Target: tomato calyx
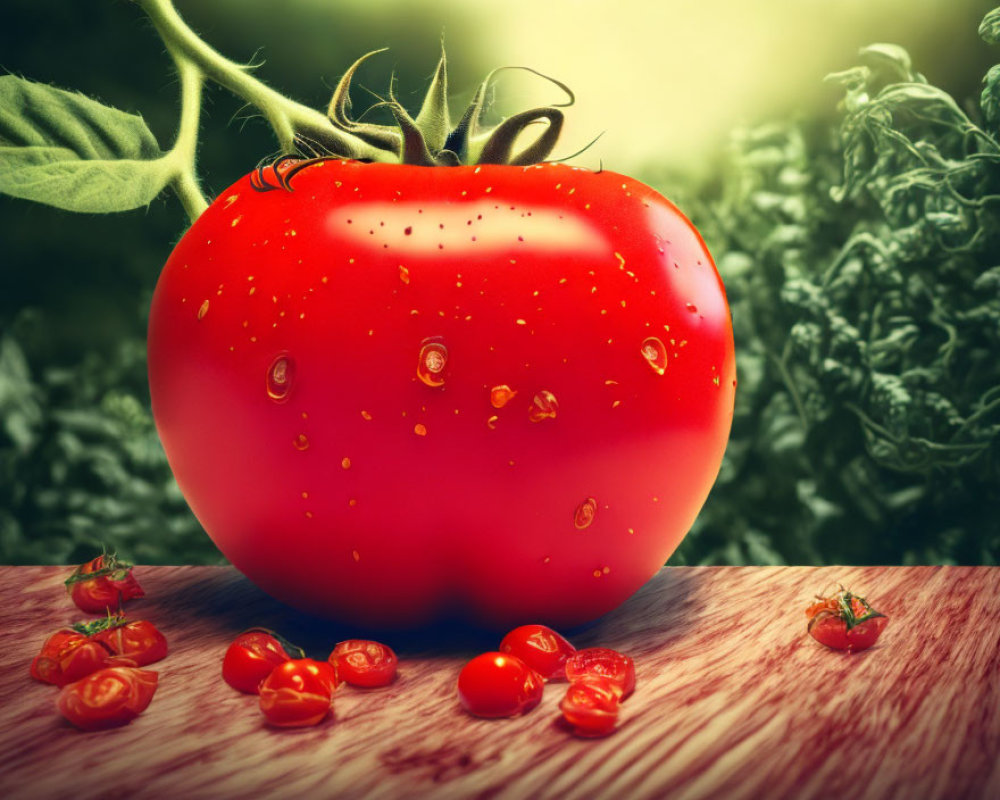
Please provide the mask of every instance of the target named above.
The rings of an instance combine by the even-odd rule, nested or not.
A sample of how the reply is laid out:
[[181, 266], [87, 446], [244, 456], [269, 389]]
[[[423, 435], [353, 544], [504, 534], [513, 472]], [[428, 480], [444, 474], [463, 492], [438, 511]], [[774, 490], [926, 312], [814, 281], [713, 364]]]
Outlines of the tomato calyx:
[[[364, 160], [423, 166], [454, 166], [480, 164], [498, 164], [525, 166], [542, 162], [550, 155], [562, 130], [564, 115], [560, 109], [576, 102], [573, 92], [563, 83], [527, 67], [502, 67], [489, 72], [457, 124], [452, 126], [448, 112], [446, 55], [443, 50], [420, 110], [415, 118], [408, 113], [389, 88], [388, 98], [371, 107], [386, 108], [394, 118], [395, 126], [361, 122], [351, 117], [350, 87], [354, 75], [362, 63], [372, 56], [384, 52], [384, 48], [364, 54], [345, 72], [335, 89], [327, 110], [328, 119], [345, 138], [360, 140], [379, 155]], [[489, 88], [496, 74], [504, 69], [523, 69], [553, 83], [568, 96], [566, 102], [520, 112], [487, 129], [480, 124]], [[295, 142], [298, 149], [312, 157], [302, 158], [300, 154], [282, 156], [272, 163], [259, 165], [252, 185], [259, 191], [278, 189], [291, 190], [291, 178], [301, 170], [318, 162], [352, 157], [348, 154], [316, 152], [318, 144], [298, 135]], [[515, 152], [515, 144], [527, 127], [544, 120], [548, 123], [535, 141]]]
[[76, 623], [71, 626], [71, 630], [89, 637], [91, 637], [98, 633], [125, 626], [129, 622], [123, 613], [112, 614], [110, 610], [105, 618], [89, 621]]
[[242, 631], [236, 638], [253, 633], [263, 633], [275, 639], [281, 647], [291, 659], [302, 659], [306, 657], [305, 651], [300, 647], [294, 644], [274, 630], [263, 627], [252, 627]]
[[[74, 584], [99, 578], [106, 577], [113, 581], [126, 580], [134, 565], [128, 562], [118, 559], [116, 553], [105, 550], [100, 557], [77, 567], [74, 571], [64, 582], [67, 589], [71, 589]], [[89, 565], [99, 561], [100, 566], [87, 572]]]
[[863, 598], [853, 594], [841, 585], [838, 593], [831, 598], [825, 598], [820, 595], [816, 595], [817, 603], [810, 608], [811, 613], [807, 630], [811, 630], [821, 620], [832, 616], [844, 620], [847, 632], [869, 620], [886, 616], [876, 610]]

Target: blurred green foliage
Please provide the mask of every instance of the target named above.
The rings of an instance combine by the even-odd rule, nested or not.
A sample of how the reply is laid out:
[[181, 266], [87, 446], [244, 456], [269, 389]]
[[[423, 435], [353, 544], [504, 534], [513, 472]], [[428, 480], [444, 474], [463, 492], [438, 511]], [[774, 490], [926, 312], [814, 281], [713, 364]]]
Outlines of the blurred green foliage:
[[[996, 563], [1000, 555], [1000, 360], [1000, 152], [995, 139], [1000, 121], [1000, 68], [990, 70], [982, 97], [953, 99], [926, 83], [899, 49], [867, 51], [861, 65], [836, 79], [846, 99], [839, 114], [751, 126], [734, 134], [731, 152], [697, 182], [651, 168], [641, 176], [686, 208], [709, 242], [726, 282], [736, 334], [739, 383], [733, 433], [719, 479], [705, 509], [670, 563]], [[77, 563], [108, 546], [141, 563], [215, 563], [222, 559], [186, 507], [169, 472], [150, 417], [144, 353], [145, 315], [158, 270], [186, 224], [178, 203], [166, 196], [145, 211], [107, 217], [72, 215], [0, 196], [0, 237], [7, 254], [0, 276], [0, 561], [7, 563]], [[46, 27], [30, 37], [17, 34], [37, 25], [38, 3], [7, 0], [0, 42], [3, 66], [37, 80], [80, 90], [118, 108], [141, 112], [163, 146], [173, 139], [177, 88], [167, 60], [137, 8], [125, 3], [52, 4]], [[240, 111], [239, 102], [212, 90], [201, 155], [207, 193], [214, 194], [275, 148], [264, 124], [224, 125]], [[328, 49], [341, 58], [318, 69], [336, 77], [359, 51], [382, 45], [348, 12]], [[223, 28], [196, 4], [178, 4], [220, 49], [239, 57], [247, 32]], [[320, 107], [325, 101], [321, 82], [303, 92], [290, 74], [271, 71], [266, 78], [277, 87]], [[428, 59], [421, 53], [398, 52], [394, 67], [421, 79]], [[414, 17], [397, 34], [425, 44], [439, 35]], [[114, 46], [93, 48], [96, 36]]]

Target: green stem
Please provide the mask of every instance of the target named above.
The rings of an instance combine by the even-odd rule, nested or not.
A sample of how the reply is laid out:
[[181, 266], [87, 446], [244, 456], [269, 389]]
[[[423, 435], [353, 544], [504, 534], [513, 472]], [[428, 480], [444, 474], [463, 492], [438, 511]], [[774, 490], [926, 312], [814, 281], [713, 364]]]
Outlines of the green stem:
[[173, 187], [190, 219], [193, 223], [208, 206], [207, 202], [198, 185], [196, 175], [196, 151], [203, 85], [204, 81], [202, 72], [193, 64], [184, 57], [168, 46], [169, 51], [175, 62], [181, 80], [181, 118], [177, 137], [175, 143], [168, 156], [175, 164], [176, 173], [173, 182]]
[[355, 137], [337, 130], [326, 116], [315, 110], [287, 98], [249, 74], [249, 67], [232, 62], [199, 38], [181, 18], [170, 0], [134, 0], [147, 14], [168, 48], [198, 67], [204, 76], [223, 86], [255, 107], [266, 117], [274, 130], [282, 149], [289, 153], [295, 152], [295, 138], [300, 135], [312, 140], [345, 157], [385, 160], [385, 155]]

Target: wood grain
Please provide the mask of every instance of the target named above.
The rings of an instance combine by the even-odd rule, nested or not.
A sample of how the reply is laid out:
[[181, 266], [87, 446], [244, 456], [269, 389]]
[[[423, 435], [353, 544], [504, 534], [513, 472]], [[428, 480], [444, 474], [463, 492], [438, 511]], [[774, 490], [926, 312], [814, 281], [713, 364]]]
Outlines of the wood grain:
[[[520, 719], [486, 721], [467, 716], [458, 706], [453, 684], [468, 657], [497, 645], [497, 635], [457, 628], [380, 636], [400, 654], [400, 678], [387, 689], [365, 691], [340, 687], [333, 716], [316, 728], [278, 731], [264, 725], [253, 698], [228, 689], [219, 676], [222, 653], [235, 633], [254, 624], [277, 628], [321, 659], [339, 639], [355, 633], [290, 611], [267, 598], [228, 567], [137, 567], [147, 598], [129, 605], [132, 617], [150, 619], [165, 633], [173, 649], [159, 667], [161, 685], [149, 709], [128, 727], [97, 733], [79, 733], [55, 713], [55, 688], [30, 680], [27, 667], [49, 631], [79, 618], [61, 587], [66, 567], [0, 567], [0, 594], [6, 614], [0, 635], [0, 792], [3, 798], [216, 798], [326, 797], [365, 798], [760, 798], [999, 798], [1000, 785], [1000, 569], [983, 567], [665, 568], [624, 607], [571, 637], [578, 646], [608, 645], [634, 656], [638, 688], [624, 706], [620, 730], [604, 740], [576, 740], [557, 721], [562, 685], [550, 684], [539, 708]], [[814, 594], [842, 583], [870, 599], [891, 621], [877, 647], [850, 656], [825, 649], [805, 634], [804, 608]]]

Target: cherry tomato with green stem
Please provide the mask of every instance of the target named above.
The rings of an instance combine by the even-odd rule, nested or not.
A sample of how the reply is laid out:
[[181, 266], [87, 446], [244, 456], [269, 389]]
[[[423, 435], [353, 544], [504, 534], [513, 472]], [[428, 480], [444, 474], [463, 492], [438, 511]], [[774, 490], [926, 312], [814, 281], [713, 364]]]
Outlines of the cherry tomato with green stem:
[[222, 676], [226, 683], [241, 692], [252, 694], [257, 694], [262, 681], [277, 667], [293, 658], [304, 658], [305, 654], [302, 649], [292, 644], [273, 631], [262, 628], [255, 628], [240, 633], [229, 646], [223, 658]]

